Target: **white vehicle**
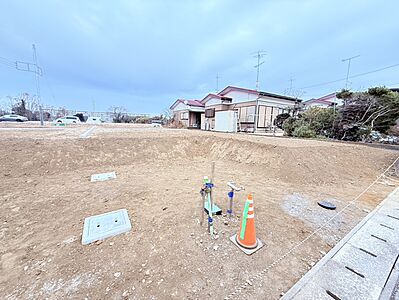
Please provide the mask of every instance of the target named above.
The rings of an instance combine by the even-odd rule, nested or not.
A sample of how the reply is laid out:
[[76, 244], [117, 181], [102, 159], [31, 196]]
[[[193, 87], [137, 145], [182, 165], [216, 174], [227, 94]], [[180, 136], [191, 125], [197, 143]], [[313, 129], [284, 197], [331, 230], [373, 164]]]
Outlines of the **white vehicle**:
[[74, 116], [64, 116], [66, 117], [59, 118], [53, 121], [53, 123], [60, 124], [77, 124], [81, 123], [80, 119], [78, 117]]
[[87, 121], [85, 122], [88, 124], [101, 124], [102, 122], [100, 118], [98, 117], [88, 117]]
[[26, 117], [14, 114], [10, 114], [12, 115], [4, 115], [0, 117], [0, 122], [3, 121], [8, 121], [21, 122], [25, 122], [29, 120]]
[[160, 120], [152, 120], [151, 125], [153, 127], [162, 127], [162, 121]]

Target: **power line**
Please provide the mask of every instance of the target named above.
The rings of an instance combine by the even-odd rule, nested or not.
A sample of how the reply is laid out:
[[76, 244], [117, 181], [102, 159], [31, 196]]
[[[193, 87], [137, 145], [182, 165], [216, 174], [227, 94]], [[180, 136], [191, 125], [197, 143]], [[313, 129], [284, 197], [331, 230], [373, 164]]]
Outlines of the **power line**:
[[362, 76], [373, 73], [381, 71], [387, 69], [399, 66], [399, 64], [394, 64], [396, 65], [393, 65], [385, 67], [371, 71], [358, 74], [351, 76], [350, 77], [350, 78], [354, 78]]
[[0, 57], [0, 64], [2, 64], [8, 67], [15, 68], [16, 64], [16, 62], [13, 62], [3, 57]]
[[[399, 64], [396, 64], [392, 65], [378, 69], [354, 75], [348, 77], [349, 79], [351, 78], [355, 78], [370, 74], [381, 71], [391, 68], [398, 67], [399, 65]], [[311, 85], [299, 88], [302, 89], [309, 89], [315, 87], [326, 85], [339, 82], [341, 81], [345, 81], [347, 79], [345, 78], [340, 78], [342, 79], [338, 79], [330, 81], [312, 85]]]
[[8, 67], [14, 68], [20, 71], [22, 71], [31, 72], [41, 76], [43, 75], [43, 71], [41, 67], [36, 63], [25, 62], [23, 61], [12, 61], [6, 58], [2, 57], [0, 57], [0, 64], [2, 64]]
[[0, 57], [0, 60], [4, 60], [3, 61], [11, 63], [11, 64], [14, 63], [14, 62], [6, 58], [2, 57]]

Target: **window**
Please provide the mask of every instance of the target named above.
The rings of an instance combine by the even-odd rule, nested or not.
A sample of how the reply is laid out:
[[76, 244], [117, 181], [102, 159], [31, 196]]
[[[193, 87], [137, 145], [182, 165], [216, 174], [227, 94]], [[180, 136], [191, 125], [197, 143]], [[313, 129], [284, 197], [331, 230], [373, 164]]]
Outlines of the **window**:
[[205, 117], [207, 118], [211, 118], [215, 117], [215, 108], [210, 108], [212, 109], [206, 109], [205, 112]]
[[255, 119], [255, 106], [249, 106], [247, 107], [241, 107], [240, 110], [240, 115], [239, 113], [240, 118], [240, 122], [244, 122], [253, 123]]
[[66, 119], [71, 119], [76, 120], [78, 118], [76, 117], [66, 117]]
[[277, 116], [278, 115], [284, 113], [285, 110], [281, 108], [269, 106], [259, 106], [259, 110], [258, 127], [265, 128], [269, 127], [274, 125], [274, 121]]
[[184, 120], [188, 120], [188, 112], [182, 112], [180, 115], [180, 119]]

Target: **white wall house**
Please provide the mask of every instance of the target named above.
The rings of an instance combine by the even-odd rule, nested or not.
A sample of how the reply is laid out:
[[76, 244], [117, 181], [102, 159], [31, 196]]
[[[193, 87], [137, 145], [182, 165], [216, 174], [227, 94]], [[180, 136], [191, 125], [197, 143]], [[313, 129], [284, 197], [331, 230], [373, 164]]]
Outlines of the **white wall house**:
[[325, 108], [331, 107], [338, 106], [342, 105], [343, 103], [342, 99], [338, 99], [336, 96], [336, 93], [332, 93], [325, 96], [315, 99], [311, 99], [307, 101], [303, 102], [306, 108], [316, 107]]
[[[237, 128], [238, 131], [253, 132], [266, 131], [274, 129], [274, 121], [277, 115], [288, 111], [302, 101], [301, 100], [287, 96], [232, 86], [228, 86], [216, 94], [212, 93], [207, 95], [201, 100], [187, 100], [179, 99], [175, 101], [171, 108], [177, 121], [183, 123], [184, 126], [191, 128], [199, 128], [205, 130], [216, 130], [220, 126], [215, 127], [216, 112], [227, 111], [232, 111], [235, 118], [227, 118], [238, 124], [228, 124], [228, 128]], [[224, 114], [219, 114], [219, 116], [224, 116]]]
[[237, 112], [238, 122], [237, 127], [239, 131], [253, 132], [258, 131], [266, 131], [274, 129], [274, 121], [277, 115], [287, 111], [297, 105], [301, 100], [286, 96], [244, 88], [228, 86], [216, 94], [209, 94], [200, 101], [205, 104], [205, 111], [203, 119], [204, 126], [206, 130], [215, 130], [215, 112], [232, 110]]

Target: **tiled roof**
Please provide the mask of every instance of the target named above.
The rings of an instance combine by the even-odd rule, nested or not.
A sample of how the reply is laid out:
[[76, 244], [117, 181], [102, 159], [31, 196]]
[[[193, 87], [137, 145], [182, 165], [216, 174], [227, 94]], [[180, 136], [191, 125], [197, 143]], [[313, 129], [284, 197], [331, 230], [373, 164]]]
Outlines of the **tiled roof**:
[[199, 100], [193, 100], [177, 99], [170, 108], [171, 109], [173, 110], [179, 103], [183, 103], [189, 106], [202, 107], [206, 106]]
[[292, 101], [299, 102], [303, 101], [302, 100], [295, 98], [283, 95], [276, 94], [272, 93], [259, 91], [255, 90], [232, 86], [228, 86], [218, 93], [218, 95], [223, 96], [229, 92], [232, 91], [238, 91], [245, 92], [253, 94], [260, 96], [265, 96], [277, 98]]

